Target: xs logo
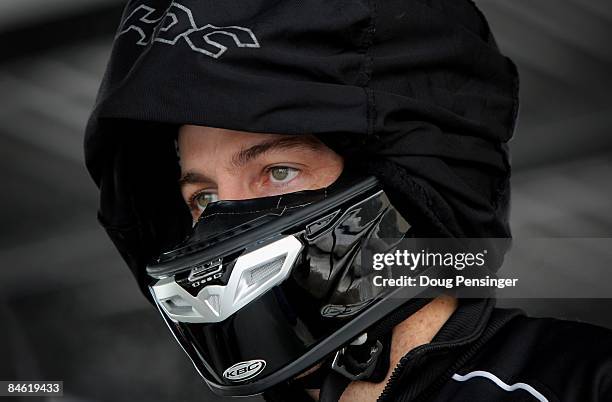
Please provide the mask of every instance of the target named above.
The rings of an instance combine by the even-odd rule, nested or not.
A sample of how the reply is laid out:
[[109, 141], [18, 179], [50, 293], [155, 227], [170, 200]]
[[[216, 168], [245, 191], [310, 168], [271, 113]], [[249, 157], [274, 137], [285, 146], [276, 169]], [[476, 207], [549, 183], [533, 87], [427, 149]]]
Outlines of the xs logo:
[[250, 29], [238, 26], [225, 26], [221, 27], [208, 24], [201, 27], [197, 26], [190, 9], [174, 1], [165, 14], [157, 18], [153, 15], [157, 12], [154, 8], [144, 5], [139, 6], [129, 14], [120, 27], [117, 38], [130, 32], [136, 32], [139, 37], [137, 45], [145, 46], [151, 42], [158, 42], [170, 45], [175, 45], [183, 39], [192, 50], [217, 59], [226, 51], [227, 47], [213, 40], [212, 35], [225, 35], [232, 39], [237, 47], [243, 47], [260, 48], [258, 40]]

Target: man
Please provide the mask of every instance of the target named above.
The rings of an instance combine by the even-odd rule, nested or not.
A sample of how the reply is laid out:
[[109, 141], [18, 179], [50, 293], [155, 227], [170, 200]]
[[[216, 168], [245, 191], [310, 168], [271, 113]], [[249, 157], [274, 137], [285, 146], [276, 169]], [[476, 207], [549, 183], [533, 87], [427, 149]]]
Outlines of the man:
[[[483, 16], [469, 0], [219, 2], [130, 1], [120, 24], [111, 59], [86, 136], [87, 165], [101, 192], [99, 218], [141, 285], [206, 382], [219, 394], [237, 396], [263, 392], [268, 400], [371, 401], [375, 400], [488, 401], [603, 401], [611, 398], [610, 366], [612, 351], [609, 331], [561, 321], [528, 319], [515, 311], [494, 309], [492, 299], [457, 300], [450, 295], [402, 293], [401, 299], [371, 286], [371, 271], [359, 263], [365, 242], [380, 245], [393, 237], [508, 238], [509, 183], [510, 171], [507, 143], [513, 132], [518, 106], [518, 78], [513, 64], [500, 54]], [[491, 240], [492, 270], [500, 266], [505, 247]]]
[[[328, 187], [339, 177], [343, 167], [342, 157], [312, 136], [285, 136], [242, 132], [231, 130], [187, 125], [179, 128], [178, 139], [179, 156], [182, 174], [180, 179], [183, 197], [195, 221], [210, 202], [227, 199], [232, 200], [249, 199], [299, 191]], [[456, 308], [456, 300], [449, 297], [441, 297], [434, 300], [394, 328], [389, 368], [385, 376], [387, 380], [403, 355], [415, 347], [429, 342]], [[382, 392], [386, 381], [378, 383], [354, 382], [344, 391], [342, 401], [374, 401]], [[315, 397], [318, 392], [310, 391]]]

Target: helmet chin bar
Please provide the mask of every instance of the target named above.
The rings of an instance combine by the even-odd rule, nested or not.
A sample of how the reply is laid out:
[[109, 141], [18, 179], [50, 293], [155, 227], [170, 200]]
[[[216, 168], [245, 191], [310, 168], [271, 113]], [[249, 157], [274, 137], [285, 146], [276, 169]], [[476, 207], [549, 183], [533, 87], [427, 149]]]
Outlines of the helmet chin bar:
[[[249, 303], [285, 280], [289, 274], [299, 254], [303, 247], [301, 242], [293, 236], [287, 236], [237, 258], [228, 281], [226, 285], [213, 285], [205, 286], [194, 296], [177, 283], [174, 276], [162, 279], [152, 286], [152, 291], [156, 300], [163, 310], [171, 320], [186, 323], [217, 323], [225, 320]], [[188, 278], [190, 283], [198, 283], [221, 275], [223, 267], [221, 260], [215, 265], [209, 265], [205, 271], [201, 265], [193, 267]]]
[[[359, 375], [350, 364], [348, 343], [356, 343], [367, 330], [404, 303], [402, 299], [390, 298], [387, 290], [374, 286], [372, 276], [381, 273], [365, 267], [362, 249], [365, 241], [371, 241], [376, 250], [387, 250], [411, 228], [393, 206], [375, 178], [345, 177], [328, 188], [249, 200], [215, 202], [209, 205], [188, 237], [172, 249], [164, 252], [147, 266], [150, 291], [165, 322], [200, 374], [216, 394], [226, 396], [245, 396], [259, 393], [295, 376], [347, 347], [335, 360], [334, 369], [346, 375]], [[380, 352], [380, 347], [373, 338], [372, 362]]]

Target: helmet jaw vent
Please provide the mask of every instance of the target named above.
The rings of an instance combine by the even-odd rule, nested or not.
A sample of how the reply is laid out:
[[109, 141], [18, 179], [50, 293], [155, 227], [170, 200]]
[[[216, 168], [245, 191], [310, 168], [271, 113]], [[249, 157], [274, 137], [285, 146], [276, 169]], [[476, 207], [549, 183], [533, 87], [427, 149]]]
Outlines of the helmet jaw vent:
[[258, 289], [262, 287], [269, 280], [280, 272], [286, 259], [287, 255], [284, 254], [245, 271], [243, 272], [239, 282], [235, 297], [235, 301], [238, 302], [242, 299], [253, 293], [258, 293]]
[[176, 322], [197, 323], [216, 323], [226, 319], [260, 296], [267, 292], [287, 279], [303, 248], [302, 244], [295, 236], [287, 236], [243, 255], [237, 258], [226, 285], [213, 284], [205, 286], [194, 296], [177, 283], [174, 277], [163, 278], [151, 286], [152, 292], [161, 309], [172, 320]]
[[169, 298], [165, 299], [161, 301], [162, 308], [169, 313], [173, 315], [177, 315], [186, 316], [196, 317], [198, 314], [193, 308], [191, 304], [178, 294]]

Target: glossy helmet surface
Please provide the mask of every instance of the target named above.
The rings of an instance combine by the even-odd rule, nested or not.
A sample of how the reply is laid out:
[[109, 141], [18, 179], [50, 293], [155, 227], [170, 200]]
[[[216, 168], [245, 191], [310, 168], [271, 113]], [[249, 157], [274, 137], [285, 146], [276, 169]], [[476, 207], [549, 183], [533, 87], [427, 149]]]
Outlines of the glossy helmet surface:
[[373, 286], [373, 275], [382, 275], [363, 264], [362, 245], [367, 241], [381, 252], [392, 250], [394, 244], [388, 241], [402, 239], [411, 227], [390, 203], [377, 180], [371, 177], [363, 180], [341, 180], [328, 188], [243, 201], [222, 201], [210, 204], [198, 221], [191, 236], [174, 250], [164, 253], [147, 268], [152, 294], [170, 329], [213, 390], [222, 395], [252, 395], [294, 377], [356, 338], [398, 305], [398, 299], [389, 300], [389, 289]]

